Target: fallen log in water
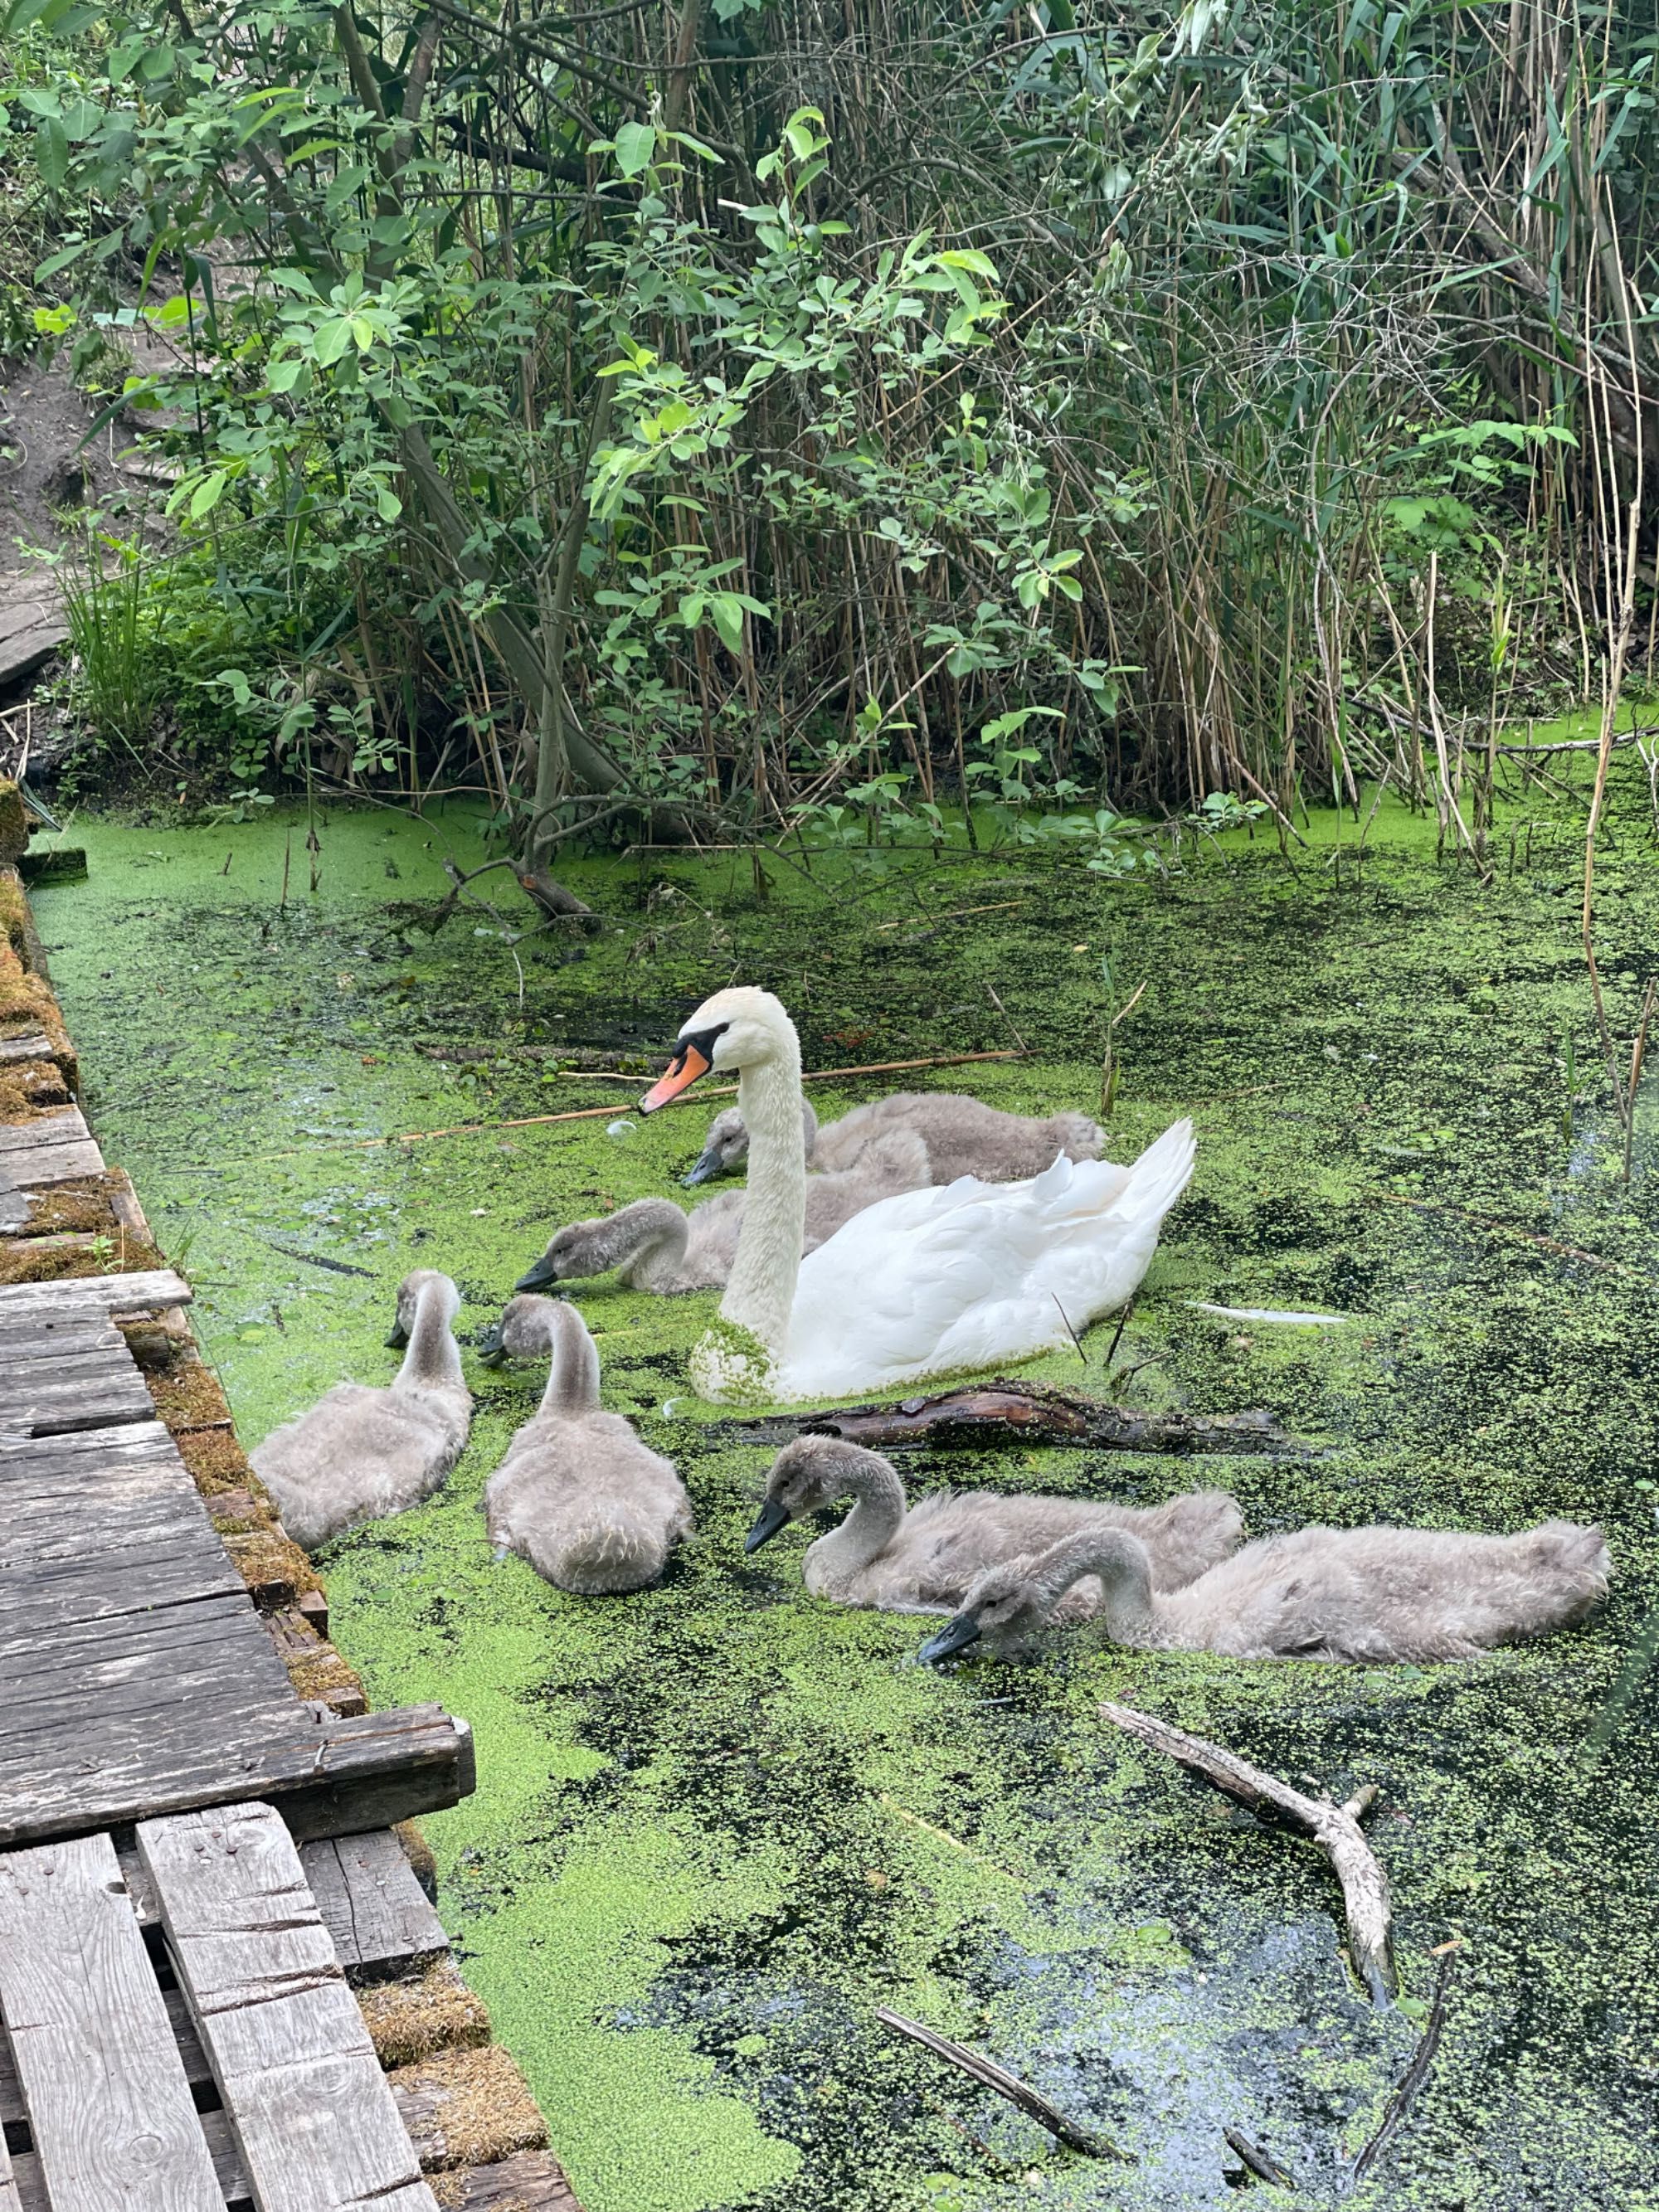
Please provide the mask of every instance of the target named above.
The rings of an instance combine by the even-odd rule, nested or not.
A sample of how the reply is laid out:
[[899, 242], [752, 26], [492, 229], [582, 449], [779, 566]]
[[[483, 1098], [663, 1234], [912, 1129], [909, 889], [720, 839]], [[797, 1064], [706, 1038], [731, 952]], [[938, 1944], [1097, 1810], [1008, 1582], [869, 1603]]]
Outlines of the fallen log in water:
[[782, 1443], [800, 1434], [825, 1434], [873, 1448], [924, 1442], [931, 1448], [1019, 1448], [1044, 1444], [1176, 1454], [1223, 1452], [1307, 1455], [1310, 1448], [1280, 1428], [1264, 1410], [1218, 1417], [1141, 1412], [1042, 1386], [1000, 1379], [985, 1386], [908, 1399], [890, 1406], [866, 1405], [773, 1416], [732, 1425], [757, 1442]]
[[1376, 2005], [1385, 2006], [1397, 1991], [1397, 1979], [1392, 1953], [1390, 1893], [1387, 1875], [1361, 1832], [1359, 1821], [1377, 1796], [1375, 1785], [1365, 1785], [1344, 1804], [1310, 1798], [1229, 1751], [1135, 1709], [1106, 1700], [1100, 1708], [1103, 1718], [1172, 1759], [1257, 1815], [1273, 1818], [1299, 1830], [1316, 1842], [1332, 1865], [1344, 1893], [1351, 1954], [1356, 1972]]

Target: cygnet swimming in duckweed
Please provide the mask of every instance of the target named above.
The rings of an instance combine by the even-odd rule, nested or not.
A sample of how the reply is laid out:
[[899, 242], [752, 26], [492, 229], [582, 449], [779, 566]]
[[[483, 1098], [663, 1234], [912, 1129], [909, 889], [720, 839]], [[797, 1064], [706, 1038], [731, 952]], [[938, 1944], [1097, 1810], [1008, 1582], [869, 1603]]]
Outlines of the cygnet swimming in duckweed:
[[486, 1362], [550, 1355], [550, 1374], [540, 1407], [513, 1437], [503, 1460], [485, 1484], [483, 1499], [489, 1536], [499, 1559], [517, 1552], [547, 1581], [580, 1595], [638, 1590], [660, 1577], [673, 1545], [690, 1534], [695, 1522], [689, 1496], [673, 1465], [644, 1444], [624, 1418], [600, 1409], [598, 1351], [579, 1311], [563, 1301], [519, 1295], [509, 1303], [481, 1350]]
[[273, 1499], [289, 1536], [309, 1551], [351, 1527], [407, 1510], [437, 1490], [458, 1459], [469, 1434], [472, 1405], [452, 1328], [461, 1299], [452, 1279], [435, 1271], [416, 1270], [405, 1277], [398, 1288], [397, 1321], [387, 1344], [407, 1351], [399, 1372], [388, 1388], [343, 1382], [304, 1414], [272, 1431], [251, 1455], [251, 1463]]
[[[966, 1174], [992, 1183], [1025, 1180], [1040, 1173], [1062, 1154], [1074, 1161], [1099, 1159], [1104, 1148], [1104, 1133], [1095, 1121], [1079, 1112], [1063, 1111], [1044, 1117], [1023, 1116], [997, 1109], [967, 1094], [899, 1092], [855, 1108], [833, 1123], [820, 1125], [810, 1100], [801, 1097], [801, 1114], [807, 1166], [815, 1172], [840, 1171], [857, 1164], [872, 1142], [893, 1129], [910, 1129], [922, 1140], [928, 1158], [925, 1185], [946, 1184]], [[734, 1105], [716, 1115], [709, 1127], [701, 1158], [682, 1181], [690, 1187], [744, 1169], [749, 1157], [749, 1134], [740, 1109]]]
[[939, 1491], [908, 1510], [902, 1483], [892, 1462], [872, 1450], [835, 1437], [809, 1435], [796, 1439], [779, 1454], [769, 1474], [765, 1502], [744, 1540], [750, 1553], [795, 1522], [850, 1496], [854, 1509], [836, 1528], [810, 1544], [802, 1558], [802, 1574], [810, 1594], [844, 1604], [908, 1612], [948, 1612], [960, 1604], [971, 1582], [987, 1565], [1090, 1530], [1133, 1530], [1141, 1538], [1163, 1589], [1174, 1589], [1201, 1574], [1239, 1544], [1244, 1526], [1236, 1500], [1223, 1492], [1188, 1492], [1151, 1509], [1054, 1496]]
[[[748, 1194], [736, 1190], [719, 1194], [687, 1213], [667, 1198], [641, 1198], [607, 1217], [572, 1224], [554, 1235], [539, 1260], [514, 1285], [519, 1291], [539, 1291], [614, 1270], [628, 1286], [667, 1296], [726, 1285], [737, 1255]], [[856, 1164], [843, 1171], [808, 1178], [802, 1251], [814, 1251], [864, 1208], [887, 1196], [927, 1185], [927, 1152], [915, 1132], [897, 1128], [880, 1133], [864, 1147]]]
[[1066, 1618], [1093, 1618], [1111, 1643], [1143, 1648], [1202, 1650], [1246, 1659], [1302, 1659], [1370, 1664], [1467, 1660], [1496, 1646], [1541, 1636], [1578, 1621], [1606, 1591], [1611, 1565], [1601, 1528], [1554, 1521], [1512, 1535], [1375, 1527], [1345, 1531], [1319, 1526], [1255, 1540], [1178, 1590], [1158, 1588], [1147, 1548], [1127, 1530], [1098, 1529], [1055, 1542], [1039, 1555], [994, 1563], [970, 1586], [956, 1616], [922, 1646], [920, 1657], [933, 1663], [981, 1643], [995, 1656], [1029, 1652], [1046, 1626]]

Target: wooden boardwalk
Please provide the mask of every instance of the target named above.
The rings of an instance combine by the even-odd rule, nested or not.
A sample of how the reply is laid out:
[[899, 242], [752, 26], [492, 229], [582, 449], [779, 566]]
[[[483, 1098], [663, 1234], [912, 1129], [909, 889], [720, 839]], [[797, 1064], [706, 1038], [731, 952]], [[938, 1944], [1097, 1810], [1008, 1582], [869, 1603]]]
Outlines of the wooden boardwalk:
[[0, 1848], [255, 1796], [281, 1803], [295, 1833], [307, 1838], [363, 1831], [457, 1802], [473, 1784], [471, 1731], [433, 1706], [343, 1719], [301, 1698], [167, 1431], [155, 1420], [149, 1391], [111, 1313], [183, 1304], [190, 1294], [179, 1279], [161, 1273], [0, 1289]]
[[[117, 1323], [185, 1304], [189, 1288], [167, 1270], [0, 1287], [0, 2212], [439, 2212], [423, 2168], [451, 2167], [473, 2132], [441, 2070], [406, 2085], [384, 2073], [352, 1987], [437, 1972], [458, 1991], [445, 1934], [387, 1823], [453, 1802], [473, 1786], [471, 1730], [434, 1706], [343, 1718], [295, 1692], [273, 1632], [228, 1552]], [[449, 2173], [445, 2202], [475, 2211], [578, 2212], [556, 2161], [536, 2148]], [[6, 1149], [0, 1127], [0, 1164], [52, 1164], [55, 1144]], [[544, 2141], [532, 2110], [515, 2143]], [[81, 1136], [63, 1138], [79, 1167]]]

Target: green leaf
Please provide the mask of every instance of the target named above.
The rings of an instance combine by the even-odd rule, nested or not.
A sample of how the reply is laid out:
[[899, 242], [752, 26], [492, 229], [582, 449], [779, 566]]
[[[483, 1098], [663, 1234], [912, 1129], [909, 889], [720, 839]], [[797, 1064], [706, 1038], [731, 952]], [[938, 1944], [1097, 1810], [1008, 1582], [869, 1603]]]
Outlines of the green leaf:
[[73, 263], [87, 251], [88, 241], [82, 240], [50, 256], [38, 266], [35, 271], [35, 281], [41, 282]]
[[327, 367], [341, 358], [352, 339], [352, 318], [342, 317], [330, 319], [318, 326], [313, 337], [313, 351], [318, 364]]
[[36, 154], [37, 166], [43, 182], [51, 189], [61, 189], [67, 177], [69, 157], [68, 140], [62, 122], [54, 116], [43, 116], [36, 127]]
[[651, 125], [629, 122], [618, 130], [615, 143], [617, 166], [623, 177], [631, 178], [641, 174], [651, 163], [656, 149], [657, 132]]
[[210, 472], [197, 487], [189, 501], [189, 514], [192, 520], [198, 520], [212, 511], [218, 502], [225, 489], [227, 479], [226, 472], [221, 469]]
[[709, 611], [718, 634], [732, 654], [741, 653], [744, 639], [744, 604], [739, 595], [719, 593], [710, 596]]
[[383, 483], [376, 488], [376, 504], [381, 520], [388, 524], [395, 522], [402, 514], [402, 501]]

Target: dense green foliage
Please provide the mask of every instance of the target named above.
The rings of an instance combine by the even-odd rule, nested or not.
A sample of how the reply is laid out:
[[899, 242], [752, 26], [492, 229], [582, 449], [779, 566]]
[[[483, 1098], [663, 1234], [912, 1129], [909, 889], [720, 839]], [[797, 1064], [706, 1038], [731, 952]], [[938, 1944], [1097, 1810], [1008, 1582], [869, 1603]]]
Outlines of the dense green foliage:
[[1518, 702], [1610, 696], [1651, 650], [1653, 315], [1654, 28], [1650, 10], [1561, 0], [1245, 4], [916, 7], [906, 0], [706, 0], [472, 14], [453, 0], [360, 11], [281, 0], [214, 13], [185, 0], [111, 15], [64, 0], [13, 0], [0, 97], [15, 271], [5, 319], [58, 343], [173, 463], [179, 573], [135, 580], [131, 647], [83, 686], [93, 719], [137, 745], [157, 700], [241, 781], [301, 765], [344, 777], [482, 781], [523, 836], [591, 818], [866, 834], [871, 817], [976, 789], [1008, 807], [1239, 795], [1288, 810], [1301, 777], [1349, 796], [1368, 773], [1436, 801], [1450, 841], [1480, 848], [1492, 805], [1492, 728]]

